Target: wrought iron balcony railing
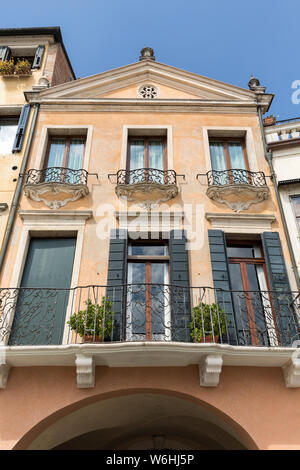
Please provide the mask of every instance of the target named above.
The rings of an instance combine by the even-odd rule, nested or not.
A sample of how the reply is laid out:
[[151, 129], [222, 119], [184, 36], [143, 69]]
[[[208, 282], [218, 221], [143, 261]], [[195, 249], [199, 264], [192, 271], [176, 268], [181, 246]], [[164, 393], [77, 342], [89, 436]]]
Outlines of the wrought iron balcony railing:
[[142, 183], [152, 183], [170, 185], [176, 185], [177, 180], [177, 176], [184, 176], [182, 175], [177, 175], [174, 170], [162, 170], [150, 168], [138, 168], [140, 169], [128, 170], [124, 170], [122, 169], [117, 172], [116, 175], [108, 175], [111, 176], [116, 176], [117, 180], [117, 185], [124, 185]]
[[41, 170], [31, 169], [28, 172], [25, 184], [29, 184], [33, 185], [43, 183], [63, 183], [73, 185], [87, 185], [88, 172], [83, 169], [74, 169], [59, 167], [49, 167]]
[[265, 174], [261, 171], [257, 172], [252, 172], [247, 170], [241, 169], [232, 169], [230, 170], [224, 170], [220, 171], [214, 170], [207, 172], [208, 186], [212, 186], [214, 185], [219, 186], [240, 184], [244, 184], [259, 187], [267, 186]]
[[290, 347], [300, 340], [299, 316], [300, 294], [295, 292], [255, 291], [227, 291], [205, 287], [192, 288], [169, 285], [145, 284], [130, 284], [115, 286], [92, 286], [69, 289], [26, 288], [0, 289], [0, 345], [7, 344], [12, 346], [27, 345], [53, 345], [89, 342], [178, 341], [183, 342], [217, 343], [244, 346]]

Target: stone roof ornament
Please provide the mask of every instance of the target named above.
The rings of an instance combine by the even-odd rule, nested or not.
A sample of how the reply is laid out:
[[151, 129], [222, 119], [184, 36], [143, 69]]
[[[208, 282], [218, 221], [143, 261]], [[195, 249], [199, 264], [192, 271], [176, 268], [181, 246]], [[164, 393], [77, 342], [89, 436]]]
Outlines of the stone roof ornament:
[[252, 75], [251, 75], [250, 79], [248, 83], [248, 86], [250, 90], [255, 92], [256, 93], [265, 93], [266, 87], [262, 87], [260, 84], [260, 81]]
[[152, 48], [149, 47], [145, 47], [141, 50], [141, 54], [139, 58], [140, 62], [142, 60], [155, 60], [154, 51]]

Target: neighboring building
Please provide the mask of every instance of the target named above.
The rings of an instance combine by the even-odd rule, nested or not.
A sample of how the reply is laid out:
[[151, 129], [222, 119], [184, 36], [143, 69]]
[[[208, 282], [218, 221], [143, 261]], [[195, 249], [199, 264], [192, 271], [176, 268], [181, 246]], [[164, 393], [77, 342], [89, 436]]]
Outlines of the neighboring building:
[[259, 112], [266, 113], [273, 98], [252, 76], [247, 90], [156, 62], [151, 48], [144, 48], [137, 63], [39, 91], [25, 91], [27, 100], [40, 106], [21, 196], [1, 276], [0, 339], [2, 343], [0, 409], [0, 444], [5, 449], [257, 449], [300, 448], [300, 399], [299, 360], [295, 343], [299, 336], [296, 282], [265, 151]]
[[[57, 85], [76, 79], [63, 44], [59, 27], [45, 28], [0, 29], [0, 168], [1, 176], [0, 199], [0, 251], [2, 246], [3, 238], [7, 232], [9, 215], [12, 209], [13, 199], [17, 185], [19, 173], [22, 173], [23, 158], [26, 153], [34, 113], [24, 96], [24, 91], [30, 89], [40, 90], [51, 85]], [[19, 202], [14, 200], [14, 206]]]
[[273, 125], [269, 125], [265, 127], [265, 133], [268, 150], [272, 155], [273, 164], [283, 209], [285, 216], [298, 272], [300, 277], [300, 131], [300, 118], [280, 121], [275, 121]]

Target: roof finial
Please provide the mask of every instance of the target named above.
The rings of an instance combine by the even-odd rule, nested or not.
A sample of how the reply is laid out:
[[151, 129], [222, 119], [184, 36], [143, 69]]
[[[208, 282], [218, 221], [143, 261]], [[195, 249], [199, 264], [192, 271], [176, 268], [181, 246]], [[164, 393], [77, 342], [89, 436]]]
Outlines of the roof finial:
[[145, 47], [141, 50], [141, 54], [139, 60], [155, 60], [154, 52], [152, 48], [148, 47]]
[[250, 81], [249, 79], [248, 85], [249, 89], [257, 93], [264, 93], [266, 88], [261, 86], [260, 83], [260, 81], [251, 74]]

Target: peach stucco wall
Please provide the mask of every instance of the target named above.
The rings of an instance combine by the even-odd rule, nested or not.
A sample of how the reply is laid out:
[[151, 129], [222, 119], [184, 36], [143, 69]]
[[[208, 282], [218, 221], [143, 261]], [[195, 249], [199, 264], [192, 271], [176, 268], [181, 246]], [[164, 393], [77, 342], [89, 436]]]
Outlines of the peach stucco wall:
[[[219, 115], [215, 114], [133, 113], [68, 112], [64, 111], [56, 112], [44, 111], [40, 112], [34, 141], [27, 169], [35, 168], [36, 156], [42, 145], [41, 136], [43, 126], [60, 125], [71, 125], [93, 126], [93, 133], [88, 172], [99, 174], [99, 180], [90, 174], [88, 183], [90, 192], [88, 196], [78, 201], [67, 204], [63, 209], [68, 210], [93, 209], [93, 216], [86, 224], [79, 280], [79, 285], [96, 284], [106, 284], [109, 240], [100, 240], [97, 235], [97, 225], [102, 219], [97, 214], [97, 210], [104, 203], [112, 204], [114, 210], [124, 210], [124, 203], [119, 200], [115, 193], [115, 185], [108, 180], [108, 174], [117, 172], [121, 167], [122, 134], [124, 125], [144, 125], [171, 126], [173, 137], [173, 169], [179, 174], [185, 174], [186, 180], [178, 179], [180, 194], [163, 206], [175, 210], [183, 210], [183, 204], [197, 204], [203, 208], [200, 224], [203, 236], [190, 258], [190, 268], [191, 284], [195, 286], [203, 285], [212, 286], [212, 282], [207, 232], [210, 224], [205, 217], [205, 212], [233, 213], [226, 205], [213, 202], [206, 196], [207, 182], [204, 176], [199, 182], [196, 178], [197, 173], [206, 173], [210, 168], [207, 164], [204, 143], [203, 126], [238, 127], [246, 127], [251, 128], [254, 144], [253, 163], [260, 170], [269, 176], [269, 169], [264, 156], [259, 124], [257, 116], [250, 114], [227, 114]], [[251, 206], [244, 213], [274, 214], [277, 220], [272, 224], [273, 230], [279, 231], [288, 268], [291, 272], [289, 257], [272, 182], [268, 178], [267, 182], [270, 189], [270, 199]], [[17, 216], [11, 246], [7, 253], [5, 269], [2, 273], [1, 286], [9, 287], [16, 259], [17, 247], [21, 237], [23, 221]], [[20, 201], [19, 209], [48, 209], [43, 202], [34, 202], [23, 195]], [[195, 231], [195, 218], [193, 214], [192, 226]], [[128, 204], [129, 211], [134, 204]], [[160, 206], [155, 210], [162, 210]]]
[[52, 424], [71, 412], [95, 401], [126, 394], [143, 392], [164, 393], [180, 396], [206, 407], [233, 426], [241, 439], [249, 449], [272, 449], [281, 448], [300, 449], [300, 410], [299, 405], [300, 389], [287, 389], [284, 385], [281, 368], [224, 367], [218, 388], [200, 387], [198, 366], [190, 366], [182, 368], [116, 368], [96, 367], [96, 387], [91, 389], [77, 389], [75, 369], [71, 367], [27, 368], [16, 368], [12, 369], [7, 389], [0, 392], [0, 407], [1, 411], [0, 430], [0, 444], [3, 449], [25, 449], [43, 431]]

